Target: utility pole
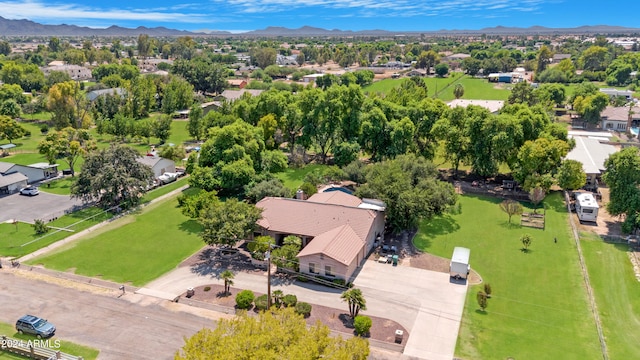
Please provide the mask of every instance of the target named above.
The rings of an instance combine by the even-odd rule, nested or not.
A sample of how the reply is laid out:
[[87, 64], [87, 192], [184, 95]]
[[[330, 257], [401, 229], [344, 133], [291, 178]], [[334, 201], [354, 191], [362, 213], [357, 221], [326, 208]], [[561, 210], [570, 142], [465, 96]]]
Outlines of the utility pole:
[[269, 241], [269, 248], [267, 252], [266, 251], [265, 256], [268, 261], [267, 278], [268, 276], [267, 287], [267, 293], [268, 299], [267, 297], [268, 302], [267, 303], [267, 309], [271, 309], [271, 273], [270, 275], [271, 269], [271, 254], [270, 256], [271, 245]]

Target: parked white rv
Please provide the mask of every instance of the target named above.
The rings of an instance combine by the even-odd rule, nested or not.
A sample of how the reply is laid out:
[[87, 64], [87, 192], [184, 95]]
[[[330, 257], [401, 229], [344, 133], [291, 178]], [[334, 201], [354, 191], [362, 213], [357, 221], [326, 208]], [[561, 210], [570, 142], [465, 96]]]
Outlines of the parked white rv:
[[452, 277], [466, 279], [470, 271], [469, 259], [470, 255], [470, 249], [462, 247], [456, 247], [455, 246], [450, 265], [450, 276]]
[[599, 208], [597, 201], [591, 193], [579, 193], [574, 197], [576, 198], [575, 205], [576, 212], [580, 221], [585, 221], [596, 222]]

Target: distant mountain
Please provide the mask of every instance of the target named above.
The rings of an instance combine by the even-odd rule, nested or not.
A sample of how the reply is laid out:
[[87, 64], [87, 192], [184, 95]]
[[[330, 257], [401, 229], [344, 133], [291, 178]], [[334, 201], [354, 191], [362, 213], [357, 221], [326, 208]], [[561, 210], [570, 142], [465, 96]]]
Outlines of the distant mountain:
[[433, 31], [407, 31], [367, 30], [356, 31], [335, 29], [329, 30], [317, 27], [305, 26], [295, 29], [291, 29], [284, 27], [268, 27], [264, 29], [235, 34], [227, 31], [200, 30], [195, 32], [158, 27], [150, 28], [145, 27], [129, 28], [114, 26], [102, 29], [63, 24], [59, 25], [44, 25], [26, 19], [18, 20], [11, 20], [0, 17], [0, 35], [5, 36], [137, 36], [142, 33], [151, 36], [195, 36], [202, 35], [217, 36], [294, 37], [317, 36], [384, 36], [425, 34], [426, 35], [463, 35], [484, 34], [505, 35], [509, 34], [518, 35], [571, 34], [640, 34], [640, 29], [606, 25], [584, 26], [572, 28], [550, 28], [539, 26], [535, 26], [524, 28], [499, 26], [474, 30], [451, 30], [445, 29]]
[[140, 34], [147, 34], [150, 36], [178, 36], [193, 35], [196, 33], [180, 30], [170, 29], [163, 27], [146, 28], [148, 27], [126, 28], [116, 26], [112, 26], [103, 29], [97, 28], [82, 27], [74, 25], [69, 25], [65, 24], [59, 25], [44, 25], [26, 19], [18, 20], [11, 20], [0, 17], [0, 33], [4, 36], [137, 36]]
[[262, 30], [256, 30], [236, 35], [245, 36], [281, 36], [285, 37], [308, 36], [378, 36], [401, 35], [414, 35], [419, 34], [434, 35], [438, 35], [491, 34], [499, 35], [504, 34], [524, 35], [563, 34], [625, 34], [640, 33], [640, 28], [630, 28], [617, 26], [599, 25], [595, 26], [584, 26], [572, 28], [550, 28], [539, 26], [534, 26], [525, 28], [497, 26], [489, 28], [460, 30], [456, 29], [452, 30], [446, 29], [431, 31], [396, 31], [378, 30], [346, 31], [334, 29], [330, 30], [307, 26], [296, 29], [291, 29], [283, 27], [268, 27]]

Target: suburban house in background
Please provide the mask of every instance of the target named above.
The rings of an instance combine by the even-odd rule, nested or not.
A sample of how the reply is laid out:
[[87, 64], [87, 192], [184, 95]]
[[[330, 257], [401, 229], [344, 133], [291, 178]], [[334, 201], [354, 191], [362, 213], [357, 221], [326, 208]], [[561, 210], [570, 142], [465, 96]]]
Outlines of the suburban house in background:
[[160, 157], [156, 155], [151, 154], [146, 156], [140, 157], [136, 159], [139, 163], [143, 164], [151, 168], [154, 178], [159, 178], [158, 177], [166, 172], [172, 173], [176, 171], [175, 162], [172, 160]]
[[227, 82], [231, 87], [241, 89], [245, 88], [247, 84], [247, 81], [244, 79], [228, 79]]
[[316, 193], [307, 200], [271, 197], [267, 197], [258, 202], [256, 206], [263, 209], [262, 217], [257, 223], [260, 235], [271, 235], [279, 245], [288, 234], [301, 237], [303, 249], [297, 255], [301, 273], [342, 279], [351, 282], [354, 274], [364, 261], [375, 245], [383, 240], [385, 224], [385, 204], [379, 200], [359, 198], [341, 191]]
[[57, 62], [51, 62], [48, 67], [41, 68], [46, 77], [53, 71], [55, 71], [67, 73], [72, 80], [88, 80], [92, 78], [91, 70], [85, 67], [77, 65], [61, 64]]
[[0, 175], [0, 194], [12, 194], [19, 191], [22, 188], [27, 186], [27, 177], [19, 172], [9, 174], [5, 175]]
[[611, 98], [619, 97], [623, 97], [628, 101], [632, 99], [633, 97], [633, 91], [629, 90], [623, 90], [612, 88], [603, 88], [599, 89], [599, 91], [607, 95]]
[[637, 127], [640, 123], [640, 106], [634, 106], [630, 108], [628, 106], [620, 107], [607, 106], [601, 113], [601, 128], [604, 130], [612, 130], [622, 132], [627, 132], [632, 127]]
[[0, 162], [0, 175], [9, 175], [13, 173], [20, 173], [27, 177], [27, 181], [29, 184], [54, 177], [58, 176], [58, 164], [38, 163], [27, 165], [22, 165], [4, 162]]
[[112, 95], [119, 95], [120, 97], [124, 97], [127, 91], [123, 88], [110, 88], [108, 89], [104, 89], [96, 90], [89, 92], [88, 92], [86, 96], [88, 100], [92, 102], [101, 96]]

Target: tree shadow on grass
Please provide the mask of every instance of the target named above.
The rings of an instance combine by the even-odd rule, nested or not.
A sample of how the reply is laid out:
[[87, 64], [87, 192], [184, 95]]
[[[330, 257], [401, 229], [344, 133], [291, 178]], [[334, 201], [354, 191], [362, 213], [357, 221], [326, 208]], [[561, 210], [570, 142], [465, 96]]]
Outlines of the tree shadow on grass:
[[476, 309], [475, 312], [477, 314], [487, 316], [485, 315], [489, 315], [488, 314], [486, 310]]
[[460, 229], [460, 226], [454, 218], [450, 215], [447, 214], [442, 216], [429, 220], [426, 224], [422, 226], [421, 232], [428, 237], [433, 238], [441, 235], [448, 234], [455, 232]]
[[533, 250], [531, 249], [520, 248], [520, 251], [525, 254], [528, 254], [533, 253]]
[[513, 222], [513, 218], [511, 223], [510, 223], [507, 221], [500, 223], [500, 226], [507, 229], [520, 229], [522, 226], [518, 223]]
[[195, 219], [191, 219], [189, 220], [184, 221], [179, 225], [179, 229], [190, 234], [198, 234], [202, 231], [202, 227], [200, 223], [196, 220]]

